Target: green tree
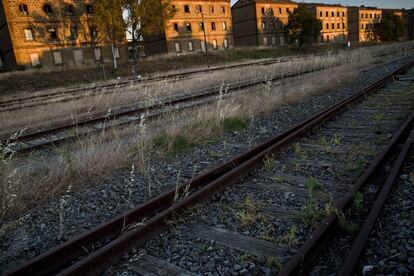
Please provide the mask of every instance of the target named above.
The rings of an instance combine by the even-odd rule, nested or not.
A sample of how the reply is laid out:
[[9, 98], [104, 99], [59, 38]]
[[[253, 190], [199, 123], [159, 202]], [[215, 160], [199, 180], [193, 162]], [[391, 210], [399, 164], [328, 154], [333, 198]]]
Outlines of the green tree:
[[123, 16], [127, 26], [127, 31], [132, 44], [135, 72], [137, 71], [136, 66], [139, 55], [138, 49], [143, 47], [143, 40], [144, 36], [149, 36], [159, 34], [164, 32], [166, 21], [174, 16], [175, 12], [171, 4], [171, 0], [123, 0]]
[[379, 40], [384, 41], [397, 41], [403, 37], [405, 33], [405, 25], [401, 17], [397, 15], [392, 12], [387, 12], [383, 17], [381, 21], [381, 22], [375, 24], [374, 27], [374, 31], [375, 35]]
[[105, 33], [102, 37], [103, 42], [110, 44], [112, 52], [114, 66], [115, 70], [117, 68], [117, 64], [115, 52], [118, 46], [125, 42], [125, 38], [126, 24], [122, 16], [122, 12], [123, 0], [94, 0], [94, 22], [97, 26], [99, 31]]
[[288, 24], [284, 27], [284, 31], [288, 39], [291, 44], [297, 44], [300, 49], [304, 44], [310, 44], [316, 41], [320, 35], [320, 32], [322, 28], [322, 22], [315, 17], [305, 4], [299, 4], [298, 8], [291, 12], [289, 12], [288, 20]]

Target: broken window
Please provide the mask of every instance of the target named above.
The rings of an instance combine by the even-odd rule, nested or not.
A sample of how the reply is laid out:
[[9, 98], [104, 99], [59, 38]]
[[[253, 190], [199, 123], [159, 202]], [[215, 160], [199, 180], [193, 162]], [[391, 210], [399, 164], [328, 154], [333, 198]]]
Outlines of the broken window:
[[48, 29], [49, 36], [50, 40], [57, 40], [57, 33], [55, 28], [52, 27]]
[[28, 15], [28, 8], [26, 4], [20, 4], [19, 6], [19, 10], [21, 14]]
[[188, 32], [192, 32], [192, 30], [191, 23], [186, 22], [185, 24], [186, 28], [187, 33]]
[[211, 22], [211, 30], [214, 31], [216, 30], [216, 26], [215, 22]]
[[29, 41], [35, 40], [34, 39], [33, 33], [32, 29], [25, 29], [24, 31], [25, 35], [25, 39]]
[[73, 5], [69, 4], [65, 4], [65, 11], [67, 15], [74, 15], [74, 9]]
[[48, 15], [51, 15], [52, 13], [52, 6], [49, 4], [45, 4], [43, 7], [44, 12]]
[[93, 14], [93, 6], [91, 4], [87, 4], [86, 7], [86, 12], [89, 14]]
[[75, 26], [74, 26], [70, 28], [71, 39], [77, 39], [78, 35], [78, 28]]
[[92, 39], [96, 38], [97, 36], [97, 28], [95, 26], [91, 26], [90, 29], [90, 35]]

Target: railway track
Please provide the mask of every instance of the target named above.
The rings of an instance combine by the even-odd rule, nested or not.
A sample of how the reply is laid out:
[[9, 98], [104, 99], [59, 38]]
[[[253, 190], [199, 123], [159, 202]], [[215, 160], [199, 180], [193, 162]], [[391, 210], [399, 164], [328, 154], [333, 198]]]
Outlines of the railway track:
[[[302, 258], [296, 257], [303, 250], [282, 241], [275, 242], [277, 237], [282, 237], [286, 227], [301, 229], [303, 236], [296, 242], [306, 245], [314, 227], [320, 225], [321, 217], [311, 217], [319, 212], [318, 206], [341, 204], [347, 199], [345, 206], [349, 206], [354, 194], [387, 155], [413, 127], [414, 120], [413, 109], [414, 103], [413, 82], [393, 81], [393, 76], [403, 72], [412, 65], [413, 61], [363, 89], [352, 96], [303, 121], [285, 132], [269, 139], [244, 153], [137, 207], [27, 262], [5, 275], [31, 274], [36, 275], [58, 273], [62, 275], [87, 275], [100, 273], [132, 247], [146, 247], [147, 252], [136, 260], [140, 273], [156, 273], [161, 270], [173, 275], [194, 275], [187, 262], [177, 264], [174, 258], [164, 259], [166, 247], [171, 251], [180, 242], [191, 243], [191, 253], [180, 257], [190, 256], [199, 260], [203, 259], [200, 252], [207, 241], [213, 252], [235, 250], [240, 258], [244, 253], [263, 259], [291, 263]], [[209, 207], [192, 216], [192, 208], [227, 188], [226, 192], [209, 203]], [[267, 224], [245, 221], [242, 233], [237, 224], [251, 211], [260, 220], [266, 219]], [[278, 225], [283, 224], [282, 229], [255, 229], [256, 225]], [[230, 212], [226, 215], [229, 222], [221, 221], [216, 212]], [[258, 268], [264, 262], [257, 259], [251, 273], [259, 273]], [[177, 219], [180, 214], [188, 214], [189, 218]], [[154, 240], [149, 240], [162, 231], [163, 235]], [[335, 209], [325, 209], [332, 211], [327, 219], [335, 215]], [[227, 205], [226, 211], [221, 210], [223, 202]], [[253, 207], [255, 200], [264, 203]], [[175, 229], [165, 231], [170, 225]], [[275, 273], [277, 268], [266, 272]], [[366, 164], [371, 164], [365, 172]], [[257, 216], [257, 212], [267, 215]], [[254, 171], [254, 177], [248, 177]], [[246, 197], [252, 198], [247, 202]]]
[[[121, 88], [130, 87], [135, 85], [153, 83], [161, 81], [171, 81], [175, 82], [183, 79], [202, 74], [214, 72], [222, 70], [243, 68], [253, 66], [263, 66], [291, 61], [299, 58], [292, 57], [290, 58], [279, 58], [261, 61], [215, 67], [179, 73], [173, 73], [157, 76], [138, 79], [129, 79], [107, 84], [101, 84], [90, 86], [77, 87], [69, 89], [59, 90], [47, 94], [37, 95], [22, 98], [0, 101], [0, 111], [11, 111], [23, 108], [32, 107], [46, 104], [78, 99], [84, 97], [88, 97], [97, 95], [113, 93]], [[302, 59], [309, 59], [312, 57]]]
[[[295, 57], [270, 59], [262, 61], [258, 61], [239, 64], [221, 66], [178, 73], [172, 73], [159, 76], [148, 77], [139, 79], [128, 79], [120, 81], [102, 84], [98, 84], [90, 86], [83, 86], [66, 89], [57, 89], [50, 93], [30, 96], [22, 98], [16, 98], [0, 101], [0, 112], [11, 111], [31, 107], [53, 103], [62, 102], [79, 99], [84, 97], [88, 97], [106, 94], [110, 94], [115, 92], [122, 93], [122, 88], [132, 87], [134, 90], [141, 89], [138, 87], [133, 87], [139, 84], [143, 85], [163, 81], [174, 82], [202, 74], [231, 69], [236, 69], [254, 66], [263, 66], [287, 62], [293, 62], [298, 60], [302, 61], [312, 59], [329, 55], [330, 54], [323, 54], [321, 55], [310, 55], [310, 57]], [[281, 73], [280, 78], [283, 78], [285, 75]], [[386, 55], [384, 54], [380, 54], [379, 57]]]
[[226, 93], [233, 93], [243, 89], [283, 79], [290, 78], [313, 72], [313, 70], [276, 77], [270, 79], [266, 78], [253, 80], [249, 80], [231, 84], [226, 87], [221, 86], [216, 86], [206, 89], [202, 89], [190, 92], [181, 93], [171, 96], [158, 98], [149, 103], [147, 102], [139, 102], [139, 103], [112, 109], [111, 113], [105, 112], [99, 112], [82, 116], [75, 122], [69, 121], [59, 126], [53, 127], [32, 132], [28, 132], [14, 138], [7, 138], [13, 135], [1, 138], [3, 143], [14, 143], [13, 150], [20, 153], [26, 152], [41, 148], [46, 146], [53, 145], [72, 140], [88, 135], [104, 131], [115, 127], [119, 127], [138, 122], [143, 119], [147, 120], [156, 118], [161, 115], [207, 104], [216, 100], [218, 96], [223, 95], [224, 89]]

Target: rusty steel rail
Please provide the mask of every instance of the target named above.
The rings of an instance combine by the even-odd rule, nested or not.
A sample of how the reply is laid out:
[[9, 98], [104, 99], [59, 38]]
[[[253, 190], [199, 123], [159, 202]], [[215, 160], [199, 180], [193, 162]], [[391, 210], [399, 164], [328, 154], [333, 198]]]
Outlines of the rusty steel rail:
[[[377, 90], [392, 80], [394, 74], [400, 73], [413, 64], [413, 60], [391, 73], [331, 107], [301, 122], [292, 128], [279, 135], [272, 137], [251, 149], [196, 177], [189, 182], [181, 185], [176, 189], [172, 189], [127, 212], [84, 233], [79, 236], [56, 247], [42, 254], [6, 273], [6, 275], [46, 275], [58, 272], [61, 275], [95, 275], [100, 273], [114, 262], [126, 251], [133, 246], [141, 246], [152, 237], [167, 227], [167, 220], [173, 216], [182, 213], [188, 208], [207, 199], [213, 194], [222, 190], [239, 179], [246, 176], [253, 170], [260, 166], [264, 157], [268, 154], [281, 149], [306, 135], [312, 130], [323, 122]], [[87, 254], [93, 244], [106, 237], [114, 237], [111, 242], [91, 253]], [[180, 201], [174, 202], [176, 192], [181, 193], [187, 189], [194, 192]], [[125, 225], [135, 225], [128, 231], [123, 231]]]
[[364, 249], [364, 247], [370, 236], [372, 230], [385, 202], [388, 197], [397, 177], [399, 172], [408, 153], [413, 143], [414, 139], [414, 128], [412, 128], [409, 136], [405, 142], [401, 151], [398, 157], [393, 166], [391, 171], [386, 180], [381, 191], [370, 212], [358, 236], [353, 243], [351, 250], [340, 271], [339, 276], [351, 276]]
[[[311, 236], [300, 248], [278, 274], [278, 276], [297, 275], [301, 275], [302, 271], [313, 258], [315, 253], [319, 250], [329, 236], [336, 232], [339, 219], [337, 212], [333, 212], [325, 219], [324, 219], [316, 230], [312, 232]], [[345, 214], [349, 209], [353, 201], [354, 196], [375, 173], [385, 158], [398, 143], [406, 132], [412, 129], [414, 121], [414, 113], [411, 113], [381, 153], [378, 154], [370, 165], [362, 175], [336, 206], [336, 209]], [[367, 239], [375, 221], [372, 216], [367, 219], [368, 224], [361, 234], [356, 242]], [[398, 158], [396, 165], [400, 165], [398, 167], [394, 166], [390, 175], [387, 179], [387, 184], [391, 185], [396, 176], [406, 153], [402, 152], [404, 156]], [[346, 275], [351, 275], [354, 267], [358, 259], [359, 255], [354, 255], [350, 252], [350, 259], [345, 264], [353, 267], [346, 267]], [[357, 246], [353, 249], [356, 254], [362, 250], [363, 244], [353, 244]], [[374, 206], [373, 211], [376, 213], [380, 211], [381, 206]], [[413, 134], [412, 132], [408, 141], [411, 144]], [[385, 200], [386, 195], [381, 195], [382, 199]], [[394, 178], [389, 180], [390, 176]], [[403, 148], [406, 150], [407, 145]]]

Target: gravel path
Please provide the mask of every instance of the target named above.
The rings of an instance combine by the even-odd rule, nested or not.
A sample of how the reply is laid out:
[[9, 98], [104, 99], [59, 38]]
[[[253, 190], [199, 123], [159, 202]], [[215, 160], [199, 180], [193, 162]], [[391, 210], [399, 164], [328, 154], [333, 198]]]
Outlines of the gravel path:
[[[8, 233], [1, 237], [0, 252], [0, 272], [4, 272], [22, 262], [37, 255], [46, 250], [131, 208], [153, 196], [165, 190], [190, 179], [195, 175], [237, 154], [275, 134], [287, 129], [297, 122], [351, 94], [362, 87], [402, 64], [401, 60], [384, 67], [372, 69], [367, 72], [363, 72], [358, 80], [345, 88], [308, 99], [299, 104], [286, 107], [265, 117], [256, 118], [247, 129], [240, 132], [227, 133], [219, 143], [198, 146], [190, 152], [180, 154], [172, 159], [158, 160], [153, 160], [150, 170], [150, 175], [146, 176], [127, 170], [119, 171], [104, 182], [82, 191], [71, 191], [61, 199], [53, 200], [44, 206], [31, 211], [15, 223], [14, 228]], [[217, 258], [224, 258], [230, 262], [221, 270], [231, 273], [242, 274], [248, 271], [254, 274], [271, 273], [272, 269], [265, 265], [260, 268], [255, 268], [255, 262], [249, 261], [252, 256], [240, 256], [240, 252], [224, 250], [218, 244], [206, 244], [202, 240], [194, 242], [203, 249], [217, 252]], [[245, 259], [243, 266], [231, 260]], [[203, 256], [192, 255], [191, 249], [187, 255], [191, 256], [194, 260]], [[182, 243], [190, 243], [190, 237], [183, 237]], [[265, 264], [269, 260], [257, 260]], [[271, 265], [278, 265], [275, 260]], [[285, 232], [286, 228], [279, 231]], [[282, 221], [277, 225], [283, 225]]]

